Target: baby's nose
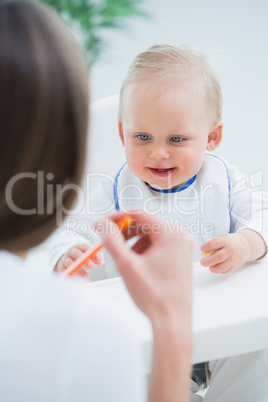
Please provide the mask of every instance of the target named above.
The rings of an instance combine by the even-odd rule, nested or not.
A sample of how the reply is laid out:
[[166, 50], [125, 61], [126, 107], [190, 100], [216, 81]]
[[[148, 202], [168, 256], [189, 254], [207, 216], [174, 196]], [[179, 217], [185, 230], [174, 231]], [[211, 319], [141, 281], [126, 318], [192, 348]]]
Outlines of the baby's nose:
[[159, 147], [154, 147], [151, 151], [151, 158], [159, 160], [164, 159], [166, 159], [170, 157], [170, 153], [169, 152], [166, 148], [167, 147], [161, 146], [157, 146]]

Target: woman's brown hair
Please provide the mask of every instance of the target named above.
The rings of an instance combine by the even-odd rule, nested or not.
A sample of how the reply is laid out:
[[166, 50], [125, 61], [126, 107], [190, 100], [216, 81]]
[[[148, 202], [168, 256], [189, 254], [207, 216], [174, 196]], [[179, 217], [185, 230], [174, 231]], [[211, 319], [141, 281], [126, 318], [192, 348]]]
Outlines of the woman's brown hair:
[[88, 117], [88, 88], [86, 63], [82, 54], [65, 25], [54, 12], [42, 4], [27, 0], [1, 1], [0, 10], [0, 189], [0, 248], [16, 252], [29, 249], [43, 241], [56, 227], [59, 211], [70, 208], [74, 200], [76, 193], [72, 190], [61, 192], [62, 187], [67, 183], [80, 184], [84, 168]]

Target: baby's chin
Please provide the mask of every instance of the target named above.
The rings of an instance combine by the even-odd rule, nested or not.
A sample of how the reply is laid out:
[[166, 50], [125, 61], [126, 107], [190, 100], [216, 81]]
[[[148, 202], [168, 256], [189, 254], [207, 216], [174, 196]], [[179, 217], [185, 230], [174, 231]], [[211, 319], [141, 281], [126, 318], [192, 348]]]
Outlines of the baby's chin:
[[177, 189], [184, 186], [188, 181], [188, 180], [181, 183], [165, 183], [149, 181], [145, 179], [146, 180], [143, 180], [146, 184], [153, 188], [157, 190], [165, 191]]
[[172, 190], [178, 188], [179, 188], [185, 184], [186, 183], [178, 184], [175, 185], [171, 184], [163, 183], [163, 184], [150, 181], [143, 180], [145, 183], [154, 189], [164, 191]]

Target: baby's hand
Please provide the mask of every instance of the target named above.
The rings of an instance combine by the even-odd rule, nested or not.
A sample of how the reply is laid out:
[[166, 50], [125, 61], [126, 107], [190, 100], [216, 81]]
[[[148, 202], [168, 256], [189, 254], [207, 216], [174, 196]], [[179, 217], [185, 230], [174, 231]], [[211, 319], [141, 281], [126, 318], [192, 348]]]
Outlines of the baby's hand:
[[[85, 252], [89, 250], [94, 247], [87, 244], [77, 244], [69, 248], [67, 252], [60, 258], [56, 265], [54, 269], [57, 273], [62, 273], [75, 261]], [[79, 269], [73, 276], [79, 276], [89, 280], [90, 275], [89, 275], [88, 271], [93, 268], [95, 264], [98, 265], [102, 265], [104, 262], [103, 253], [98, 252]]]
[[245, 263], [248, 259], [249, 255], [249, 251], [248, 244], [245, 238], [239, 233], [228, 234], [219, 236], [213, 239], [209, 240], [201, 246], [201, 251], [204, 253], [213, 252], [208, 255], [203, 257], [200, 262], [204, 267], [209, 267], [211, 272], [216, 273], [227, 273], [233, 271], [237, 269]]

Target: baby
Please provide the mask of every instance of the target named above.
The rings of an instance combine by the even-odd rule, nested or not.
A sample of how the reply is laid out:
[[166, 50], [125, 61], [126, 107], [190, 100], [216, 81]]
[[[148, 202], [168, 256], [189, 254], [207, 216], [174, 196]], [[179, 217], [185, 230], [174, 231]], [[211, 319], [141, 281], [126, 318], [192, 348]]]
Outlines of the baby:
[[[135, 58], [123, 83], [121, 91], [119, 113], [119, 134], [126, 153], [127, 162], [116, 175], [113, 183], [108, 179], [103, 181], [90, 202], [90, 211], [78, 220], [88, 223], [100, 218], [103, 213], [133, 209], [142, 209], [151, 214], [158, 213], [165, 217], [168, 225], [173, 225], [173, 230], [184, 230], [192, 233], [196, 238], [195, 260], [200, 260], [201, 252], [214, 251], [200, 261], [214, 273], [227, 273], [240, 267], [243, 263], [263, 257], [266, 253], [268, 221], [263, 219], [263, 215], [267, 213], [267, 195], [264, 201], [251, 185], [248, 179], [235, 167], [228, 164], [225, 160], [205, 151], [213, 151], [220, 145], [222, 138], [223, 124], [221, 120], [222, 104], [222, 95], [217, 76], [209, 62], [197, 51], [190, 46], [172, 47], [165, 44], [152, 47]], [[74, 244], [69, 235], [67, 243], [62, 242], [60, 248], [57, 241], [53, 249], [52, 264], [56, 265], [56, 271], [63, 271], [88, 248], [86, 237], [78, 237], [80, 245], [74, 245], [67, 251], [66, 244]], [[88, 276], [86, 272], [94, 265], [90, 262], [80, 271], [80, 275]], [[117, 275], [111, 266], [107, 269], [109, 277]]]
[[[192, 233], [196, 238], [195, 259], [215, 273], [228, 273], [237, 269], [246, 262], [256, 260], [265, 256], [268, 242], [268, 196], [255, 190], [247, 178], [234, 166], [210, 152], [215, 151], [222, 141], [223, 124], [221, 119], [222, 107], [222, 97], [220, 85], [214, 69], [202, 54], [190, 46], [175, 47], [167, 45], [157, 45], [138, 55], [134, 60], [124, 81], [121, 89], [118, 124], [120, 138], [125, 149], [127, 162], [111, 180], [107, 179], [101, 182], [90, 203], [90, 213], [75, 219], [89, 224], [102, 215], [116, 211], [126, 212], [131, 209], [142, 210], [151, 214], [161, 214], [166, 220], [166, 225], [172, 225], [173, 230], [182, 230]], [[239, 389], [239, 400], [246, 402], [253, 402], [247, 394], [248, 382], [247, 378], [248, 374], [261, 378], [259, 373], [265, 360], [264, 353], [259, 353], [210, 362], [208, 368], [211, 378], [210, 388], [205, 397], [205, 402], [216, 401], [220, 394], [219, 379], [225, 388], [226, 397], [223, 401], [235, 400], [234, 388]], [[76, 241], [69, 236], [67, 240], [59, 240], [54, 244], [51, 255], [52, 264], [57, 272], [62, 272], [88, 248], [90, 239], [76, 233]], [[85, 276], [94, 263], [90, 262], [80, 270], [80, 275]], [[108, 276], [118, 275], [108, 260], [110, 265], [107, 269]], [[267, 386], [266, 381], [255, 382], [256, 389]], [[247, 366], [247, 374], [243, 375], [240, 371], [242, 366]], [[206, 257], [201, 259], [201, 252], [208, 253]]]

